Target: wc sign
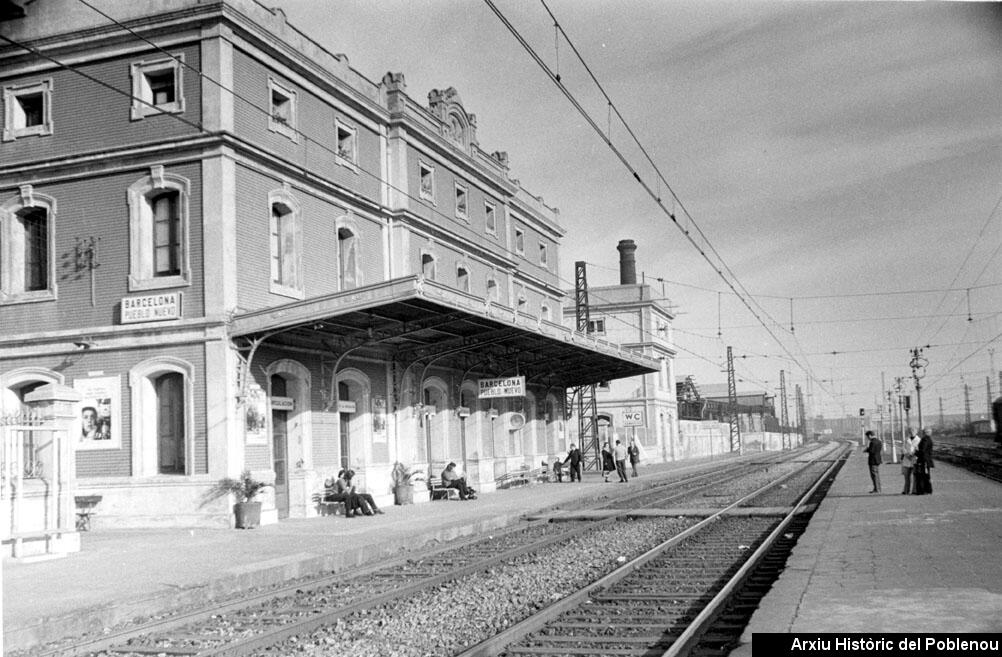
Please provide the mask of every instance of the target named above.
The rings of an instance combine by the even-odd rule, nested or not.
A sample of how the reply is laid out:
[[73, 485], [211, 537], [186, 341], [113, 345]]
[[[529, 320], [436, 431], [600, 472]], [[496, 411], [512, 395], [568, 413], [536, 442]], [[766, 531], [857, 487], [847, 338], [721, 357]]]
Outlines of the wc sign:
[[629, 409], [629, 408], [622, 411], [621, 419], [622, 421], [621, 426], [628, 427], [645, 426], [644, 417], [644, 413], [642, 409]]

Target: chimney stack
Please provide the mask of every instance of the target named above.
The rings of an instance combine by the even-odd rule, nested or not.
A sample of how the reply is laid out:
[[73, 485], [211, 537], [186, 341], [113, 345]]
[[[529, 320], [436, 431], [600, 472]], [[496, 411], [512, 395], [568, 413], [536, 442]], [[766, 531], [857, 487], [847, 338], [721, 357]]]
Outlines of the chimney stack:
[[636, 245], [633, 239], [619, 241], [617, 248], [620, 253], [620, 285], [635, 285], [637, 282], [635, 257]]

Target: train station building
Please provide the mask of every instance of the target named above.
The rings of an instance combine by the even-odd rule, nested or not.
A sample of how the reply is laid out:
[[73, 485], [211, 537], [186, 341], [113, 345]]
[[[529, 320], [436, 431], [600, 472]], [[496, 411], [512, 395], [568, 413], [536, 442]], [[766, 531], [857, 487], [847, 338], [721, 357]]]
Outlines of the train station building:
[[[5, 505], [45, 509], [56, 462], [65, 464], [57, 480], [75, 495], [100, 499], [99, 513], [105, 526], [219, 525], [232, 521], [226, 500], [206, 501], [206, 492], [221, 478], [247, 470], [267, 483], [263, 522], [317, 514], [314, 496], [341, 467], [357, 471], [357, 483], [383, 503], [392, 501], [391, 470], [396, 462], [437, 474], [448, 461], [458, 462], [474, 487], [489, 492], [498, 478], [564, 452], [570, 437], [565, 414], [566, 388], [642, 375], [665, 378], [671, 349], [636, 351], [563, 325], [565, 293], [559, 277], [560, 245], [569, 220], [519, 184], [504, 152], [480, 148], [476, 120], [455, 89], [432, 90], [424, 103], [410, 96], [403, 73], [389, 73], [373, 82], [286, 22], [283, 13], [249, 0], [115, 3], [113, 21], [78, 1], [36, 0], [0, 28], [11, 41], [0, 48], [4, 124], [0, 149], [0, 415], [4, 420]], [[64, 400], [78, 414], [42, 437], [33, 400]], [[64, 520], [26, 511], [21, 529]], [[47, 457], [41, 443], [61, 445], [62, 457]]]

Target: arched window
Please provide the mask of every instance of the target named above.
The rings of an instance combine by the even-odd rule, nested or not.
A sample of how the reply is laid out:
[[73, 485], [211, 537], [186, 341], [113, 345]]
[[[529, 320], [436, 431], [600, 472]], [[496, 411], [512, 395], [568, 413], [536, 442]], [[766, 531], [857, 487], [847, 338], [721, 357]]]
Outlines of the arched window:
[[358, 238], [352, 230], [346, 227], [342, 227], [337, 230], [338, 246], [338, 256], [339, 272], [342, 290], [352, 289], [358, 286]]
[[470, 286], [469, 273], [465, 266], [459, 266], [457, 269], [457, 288], [465, 292], [470, 292]]
[[303, 283], [301, 268], [302, 236], [302, 219], [299, 204], [291, 194], [287, 184], [281, 189], [269, 192], [270, 221], [269, 226], [270, 260], [270, 292], [299, 299], [304, 298]]
[[54, 299], [56, 290], [54, 253], [55, 199], [46, 195], [35, 192], [30, 184], [21, 187], [19, 194], [0, 206], [0, 303], [9, 302], [43, 301]]
[[422, 275], [429, 280], [436, 280], [436, 261], [434, 256], [428, 253], [424, 253], [421, 260], [422, 266]]
[[130, 371], [129, 382], [131, 390], [133, 470], [134, 476], [175, 475], [190, 475], [195, 473], [193, 461], [193, 390], [194, 367], [188, 362], [172, 357], [159, 357], [142, 362]]
[[186, 178], [165, 172], [163, 166], [153, 166], [149, 175], [133, 183], [128, 190], [130, 214], [130, 263], [129, 286], [130, 291], [157, 289], [186, 285], [190, 283], [189, 260], [189, 222], [188, 211], [190, 182]]
[[487, 281], [487, 290], [486, 299], [490, 301], [498, 301], [498, 288], [497, 281], [490, 277]]

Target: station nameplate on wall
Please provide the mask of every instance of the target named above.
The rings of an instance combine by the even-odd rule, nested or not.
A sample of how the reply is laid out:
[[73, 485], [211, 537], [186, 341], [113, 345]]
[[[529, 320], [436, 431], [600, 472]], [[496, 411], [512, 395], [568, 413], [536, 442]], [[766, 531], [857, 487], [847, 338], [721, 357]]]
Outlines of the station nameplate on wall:
[[182, 297], [180, 292], [171, 292], [135, 297], [123, 297], [121, 301], [121, 324], [157, 321], [175, 320], [181, 318], [182, 308]]
[[525, 376], [483, 379], [478, 379], [479, 398], [521, 397], [525, 396]]

